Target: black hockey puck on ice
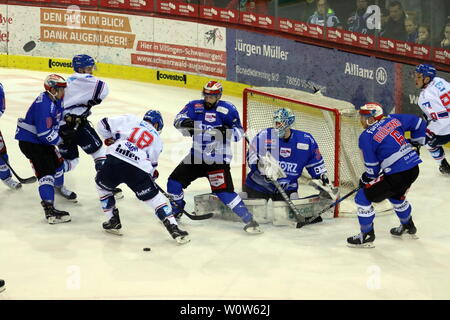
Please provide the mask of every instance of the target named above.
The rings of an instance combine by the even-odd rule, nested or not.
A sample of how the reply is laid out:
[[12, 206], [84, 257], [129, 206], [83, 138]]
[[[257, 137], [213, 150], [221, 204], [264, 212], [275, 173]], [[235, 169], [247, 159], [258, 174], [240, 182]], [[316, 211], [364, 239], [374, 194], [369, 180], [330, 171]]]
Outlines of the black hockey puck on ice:
[[32, 50], [36, 47], [36, 43], [34, 41], [30, 41], [28, 42], [24, 45], [23, 50], [26, 52], [28, 52]]
[[151, 251], [151, 249], [147, 247], [142, 249], [144, 250], [142, 251]]

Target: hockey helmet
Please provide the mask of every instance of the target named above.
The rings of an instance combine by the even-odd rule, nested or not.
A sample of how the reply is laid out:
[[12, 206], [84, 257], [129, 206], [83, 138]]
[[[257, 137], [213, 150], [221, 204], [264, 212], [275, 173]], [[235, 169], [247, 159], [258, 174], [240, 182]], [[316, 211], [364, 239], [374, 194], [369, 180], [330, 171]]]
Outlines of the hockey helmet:
[[91, 56], [83, 54], [81, 54], [73, 57], [72, 61], [72, 65], [75, 72], [78, 72], [79, 69], [82, 68], [93, 66], [95, 66], [95, 61]]
[[148, 121], [154, 125], [157, 123], [158, 124], [158, 128], [157, 131], [160, 132], [161, 132], [164, 125], [162, 116], [160, 112], [156, 110], [148, 110], [145, 114], [143, 118], [143, 120]]
[[424, 79], [425, 77], [429, 77], [431, 82], [431, 80], [433, 80], [436, 75], [436, 68], [429, 64], [420, 64], [415, 68], [415, 72], [423, 75]]
[[56, 89], [61, 88], [65, 88], [67, 87], [67, 83], [65, 79], [61, 76], [56, 74], [52, 74], [48, 76], [47, 76], [44, 82], [44, 87], [46, 91], [50, 91], [51, 88], [55, 88]]
[[361, 107], [359, 111], [360, 116], [367, 117], [374, 117], [376, 121], [378, 121], [382, 119], [384, 115], [383, 107], [379, 104], [374, 102], [369, 102], [362, 106]]
[[216, 81], [210, 81], [203, 87], [202, 96], [211, 95], [217, 96], [217, 97], [219, 100], [222, 95], [222, 93], [223, 89], [221, 83], [220, 83]]
[[[295, 120], [295, 114], [288, 108], [283, 108], [276, 110], [273, 115], [273, 121], [275, 129], [277, 130], [280, 137], [284, 136], [287, 129], [291, 127], [294, 124]], [[281, 122], [281, 126], [276, 124]]]

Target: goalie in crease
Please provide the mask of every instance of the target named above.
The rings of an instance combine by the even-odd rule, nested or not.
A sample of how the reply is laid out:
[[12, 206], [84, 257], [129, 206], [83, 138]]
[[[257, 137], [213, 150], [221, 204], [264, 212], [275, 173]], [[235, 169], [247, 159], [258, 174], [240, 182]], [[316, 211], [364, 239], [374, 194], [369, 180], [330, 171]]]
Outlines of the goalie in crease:
[[[305, 168], [314, 180], [315, 187], [328, 197], [336, 201], [337, 191], [330, 183], [325, 164], [316, 141], [311, 134], [300, 130], [292, 129], [295, 121], [295, 114], [289, 108], [282, 108], [274, 112], [273, 117], [274, 127], [261, 130], [252, 141], [246, 158], [251, 171], [247, 175], [244, 189], [247, 194], [248, 199], [262, 198], [267, 200], [282, 201], [283, 197], [271, 181], [277, 181], [283, 188], [291, 200], [298, 199], [298, 180]], [[319, 222], [323, 219], [319, 216], [310, 222]]]

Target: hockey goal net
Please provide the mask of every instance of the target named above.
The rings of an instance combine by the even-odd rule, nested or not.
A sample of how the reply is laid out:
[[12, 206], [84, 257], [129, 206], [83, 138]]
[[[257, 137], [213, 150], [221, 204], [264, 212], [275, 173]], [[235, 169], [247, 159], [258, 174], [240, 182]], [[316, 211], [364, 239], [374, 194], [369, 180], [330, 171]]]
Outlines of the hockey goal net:
[[[358, 138], [362, 130], [356, 110], [354, 105], [348, 102], [323, 96], [319, 93], [314, 94], [292, 89], [268, 87], [245, 88], [243, 98], [243, 126], [248, 135], [250, 140], [262, 129], [273, 127], [273, 112], [280, 108], [286, 107], [292, 110], [297, 118], [292, 128], [310, 133], [316, 140], [328, 170], [328, 174], [334, 185], [340, 188], [341, 196], [357, 187], [359, 179], [365, 168], [361, 152], [358, 147]], [[335, 210], [335, 217], [351, 214], [354, 216], [356, 209], [351, 198], [341, 203]], [[242, 169], [242, 180], [244, 184], [248, 168], [245, 157], [248, 148], [244, 143], [244, 163]], [[311, 178], [305, 169], [300, 181], [300, 189]]]

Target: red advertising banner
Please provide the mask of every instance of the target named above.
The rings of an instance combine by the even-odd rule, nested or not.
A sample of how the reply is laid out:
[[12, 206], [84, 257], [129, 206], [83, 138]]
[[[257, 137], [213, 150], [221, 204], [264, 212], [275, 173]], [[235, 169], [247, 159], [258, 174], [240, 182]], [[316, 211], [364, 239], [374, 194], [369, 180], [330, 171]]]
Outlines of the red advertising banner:
[[218, 21], [233, 23], [238, 23], [239, 19], [239, 12], [236, 10], [220, 8], [208, 6], [200, 6], [199, 8], [199, 12], [200, 18], [209, 19], [213, 20]]
[[44, 2], [48, 3], [49, 2], [53, 2], [53, 0], [27, 0], [27, 2], [33, 2], [40, 3]]
[[253, 26], [262, 28], [273, 29], [275, 28], [275, 18], [271, 16], [261, 15], [249, 12], [240, 12], [239, 23], [241, 24]]
[[54, 0], [55, 3], [62, 4], [72, 5], [87, 6], [97, 7], [98, 3], [98, 1], [96, 0]]
[[[115, 8], [131, 10], [152, 11], [153, 11], [153, 0], [101, 0], [100, 2], [100, 6], [102, 7], [111, 8]], [[81, 1], [83, 0], [79, 0], [77, 1]]]
[[199, 9], [197, 4], [184, 3], [172, 1], [157, 0], [157, 3], [156, 8], [157, 12], [169, 14], [186, 16], [193, 17], [198, 17], [199, 15]]
[[432, 58], [435, 61], [441, 63], [450, 64], [450, 50], [449, 50], [437, 48], [434, 51]]
[[331, 41], [338, 42], [343, 44], [352, 46], [356, 46], [368, 49], [375, 49], [375, 38], [372, 36], [349, 31], [341, 29], [333, 28], [328, 28], [326, 34], [326, 40]]
[[135, 65], [140, 65], [160, 68], [165, 69], [183, 71], [188, 72], [208, 75], [225, 78], [226, 76], [226, 66], [222, 64], [215, 64], [198, 61], [184, 59], [170, 58], [162, 56], [156, 56], [137, 54], [131, 54], [131, 63]]
[[297, 21], [284, 18], [279, 18], [278, 21], [278, 26], [277, 26], [280, 31], [286, 32], [299, 35], [305, 36], [322, 39], [324, 36], [324, 27], [317, 25], [311, 25], [304, 22]]
[[378, 50], [381, 51], [391, 53], [396, 53], [395, 44], [396, 41], [391, 39], [383, 38], [380, 37], [378, 41]]

